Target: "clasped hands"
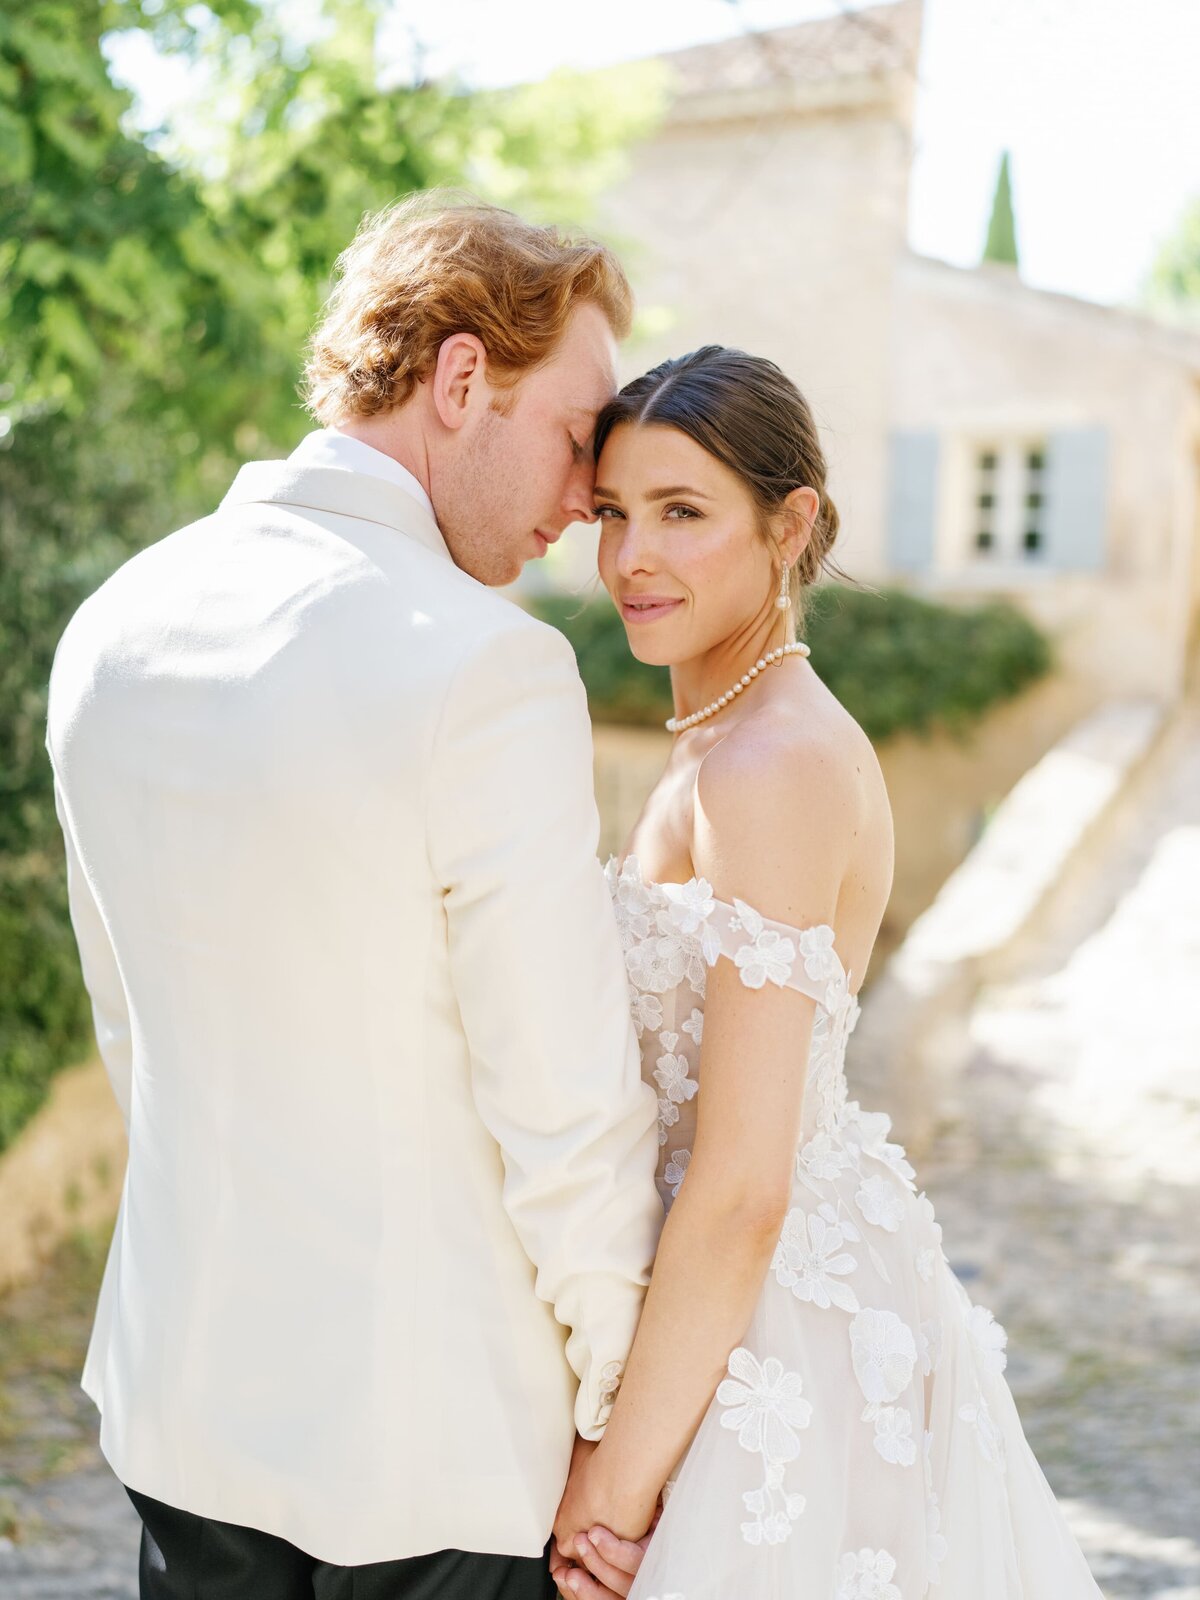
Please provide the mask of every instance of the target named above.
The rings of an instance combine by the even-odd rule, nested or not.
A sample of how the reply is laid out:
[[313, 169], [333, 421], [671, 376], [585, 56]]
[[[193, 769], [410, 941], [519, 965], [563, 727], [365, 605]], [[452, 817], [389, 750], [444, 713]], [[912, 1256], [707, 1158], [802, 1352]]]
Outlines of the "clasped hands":
[[658, 1501], [615, 1491], [605, 1480], [602, 1459], [597, 1457], [598, 1445], [576, 1438], [567, 1484], [554, 1525], [550, 1564], [551, 1574], [564, 1600], [611, 1600], [628, 1596], [661, 1511]]

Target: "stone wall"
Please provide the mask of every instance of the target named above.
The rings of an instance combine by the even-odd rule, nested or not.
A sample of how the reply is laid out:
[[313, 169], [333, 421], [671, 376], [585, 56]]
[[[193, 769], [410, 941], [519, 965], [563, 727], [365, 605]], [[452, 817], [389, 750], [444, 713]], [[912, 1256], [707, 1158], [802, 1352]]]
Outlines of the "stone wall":
[[[1000, 591], [1019, 603], [1057, 642], [1060, 669], [1097, 705], [1114, 695], [1145, 693], [1170, 700], [1181, 693], [1200, 586], [1200, 338], [1191, 341], [1144, 318], [1029, 288], [1002, 266], [965, 271], [909, 254], [902, 260], [896, 282], [893, 427], [936, 432], [941, 448], [934, 570], [913, 581], [934, 598], [965, 601]], [[1109, 437], [1107, 545], [1102, 571], [1060, 573], [1027, 565], [994, 572], [963, 561], [964, 515], [970, 502], [972, 441], [990, 435], [1045, 435], [1061, 428], [1104, 427]]]

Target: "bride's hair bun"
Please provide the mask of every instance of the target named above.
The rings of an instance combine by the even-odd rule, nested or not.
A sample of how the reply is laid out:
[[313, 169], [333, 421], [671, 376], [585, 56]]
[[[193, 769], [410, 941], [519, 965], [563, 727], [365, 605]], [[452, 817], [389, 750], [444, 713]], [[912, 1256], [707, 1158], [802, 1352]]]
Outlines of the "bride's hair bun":
[[678, 428], [738, 476], [748, 489], [757, 508], [764, 537], [770, 537], [770, 525], [791, 490], [810, 486], [821, 500], [809, 542], [793, 567], [791, 579], [795, 610], [801, 614], [803, 593], [822, 573], [843, 576], [829, 558], [841, 524], [838, 512], [826, 489], [827, 465], [810, 407], [793, 381], [774, 362], [733, 348], [711, 345], [661, 364], [628, 384], [599, 415], [595, 436], [597, 459], [610, 432], [621, 423], [651, 423]]

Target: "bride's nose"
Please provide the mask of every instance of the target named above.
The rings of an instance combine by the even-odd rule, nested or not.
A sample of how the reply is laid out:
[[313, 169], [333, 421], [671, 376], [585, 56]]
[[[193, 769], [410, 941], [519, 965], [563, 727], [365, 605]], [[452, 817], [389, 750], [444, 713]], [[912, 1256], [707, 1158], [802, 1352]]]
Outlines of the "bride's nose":
[[615, 562], [619, 575], [625, 578], [654, 571], [653, 553], [650, 538], [642, 531], [634, 520], [630, 519], [623, 524]]

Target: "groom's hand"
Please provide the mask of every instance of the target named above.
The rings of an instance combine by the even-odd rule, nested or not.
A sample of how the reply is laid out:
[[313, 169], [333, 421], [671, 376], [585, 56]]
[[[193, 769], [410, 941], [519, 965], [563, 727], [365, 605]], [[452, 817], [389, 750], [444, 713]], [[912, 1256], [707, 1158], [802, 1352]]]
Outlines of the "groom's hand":
[[564, 1600], [622, 1600], [628, 1596], [649, 1544], [650, 1533], [639, 1541], [622, 1540], [605, 1528], [596, 1526], [587, 1534], [579, 1534], [574, 1541], [576, 1566], [566, 1561], [555, 1545], [551, 1561], [551, 1574]]

